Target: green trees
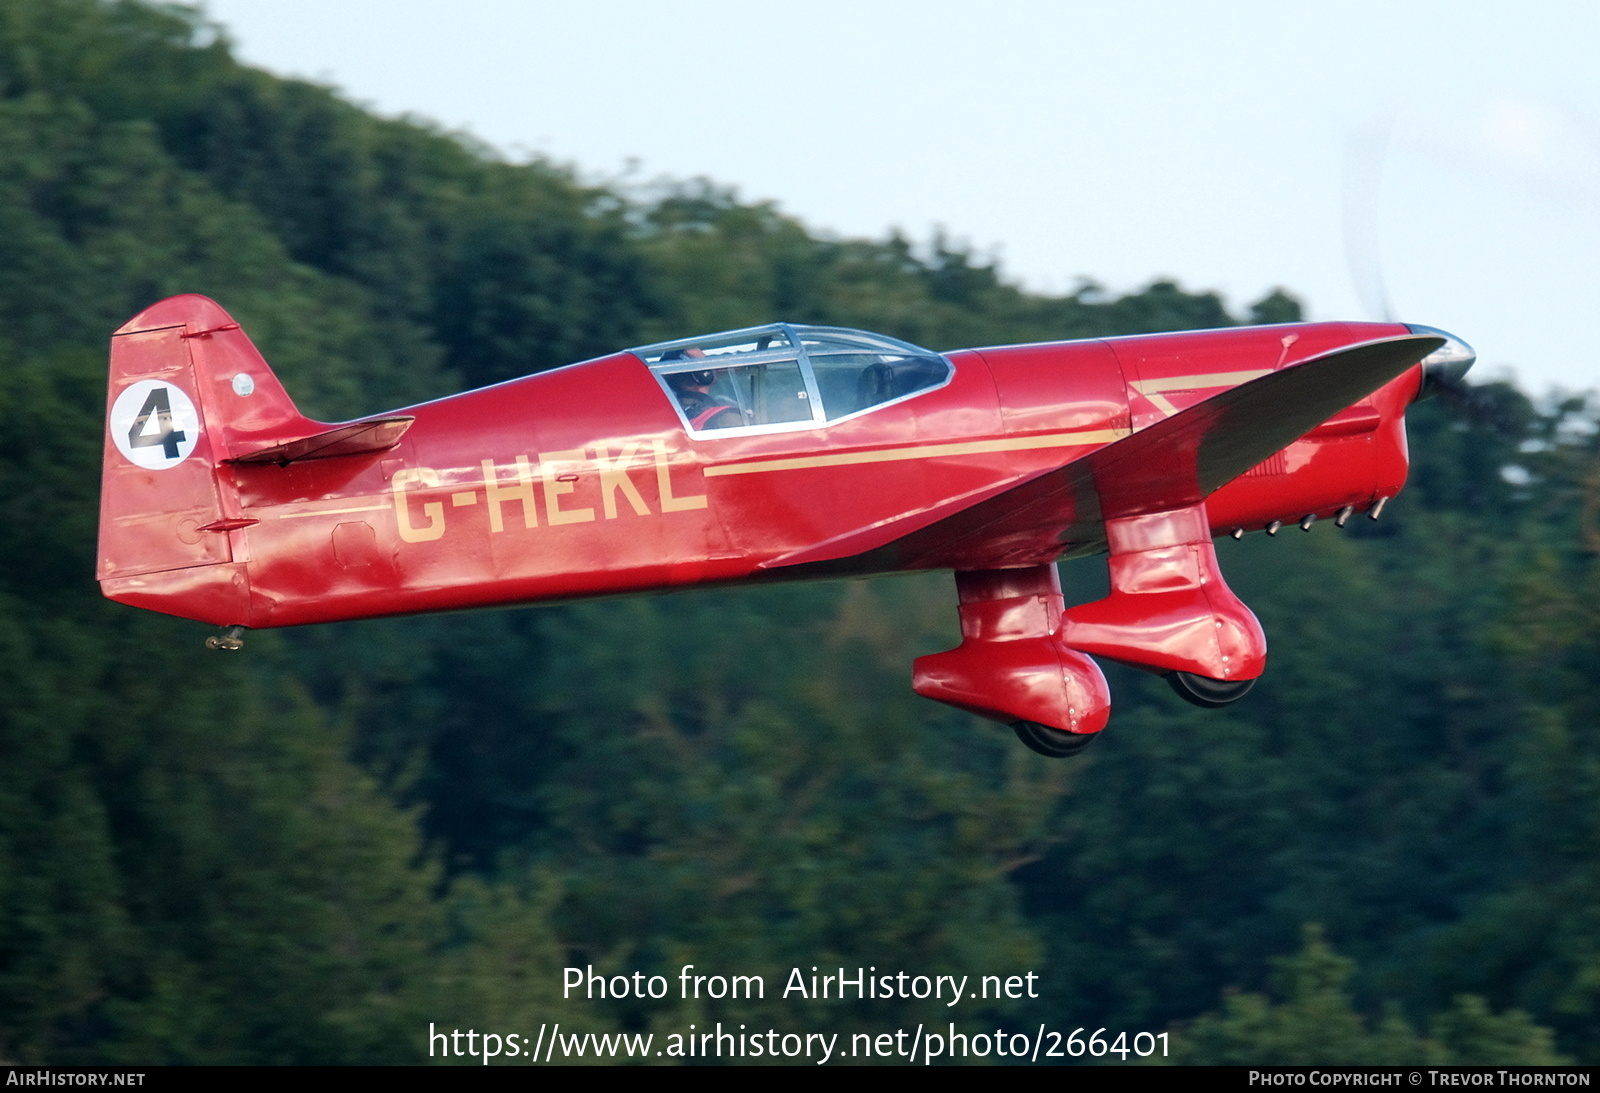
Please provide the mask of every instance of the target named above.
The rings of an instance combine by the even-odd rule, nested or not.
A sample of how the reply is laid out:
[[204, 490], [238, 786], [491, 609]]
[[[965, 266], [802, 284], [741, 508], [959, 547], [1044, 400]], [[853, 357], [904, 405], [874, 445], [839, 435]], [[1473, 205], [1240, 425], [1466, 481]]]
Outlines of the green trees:
[[564, 650], [546, 681], [548, 730], [565, 754], [543, 781], [549, 822], [526, 846], [525, 856], [568, 879], [557, 912], [565, 936], [592, 961], [675, 973], [681, 962], [724, 974], [764, 974], [769, 985], [765, 1006], [704, 1006], [704, 1015], [789, 1027], [809, 1019], [876, 1032], [902, 1021], [951, 1015], [943, 1005], [802, 1003], [777, 993], [790, 969], [875, 967], [886, 972], [1022, 975], [1039, 958], [1038, 947], [1019, 915], [1007, 873], [1047, 845], [1073, 771], [1029, 760], [998, 727], [975, 733], [966, 718], [931, 713], [901, 685], [908, 658], [949, 640], [950, 623], [925, 611], [946, 580], [922, 578], [885, 584], [773, 589], [754, 594], [716, 593], [579, 608], [547, 616], [546, 648]]
[[1301, 952], [1277, 962], [1276, 986], [1282, 1000], [1276, 1004], [1260, 994], [1233, 994], [1226, 998], [1221, 1013], [1204, 1016], [1183, 1029], [1171, 1062], [1192, 1065], [1247, 1065], [1269, 1060], [1278, 1064], [1409, 1065], [1555, 1065], [1571, 1061], [1554, 1050], [1550, 1032], [1537, 1026], [1522, 1012], [1491, 1015], [1481, 997], [1461, 995], [1431, 1022], [1428, 1035], [1422, 1035], [1392, 1006], [1380, 1019], [1370, 1021], [1353, 1008], [1346, 986], [1354, 965], [1329, 949], [1317, 928], [1307, 928]]

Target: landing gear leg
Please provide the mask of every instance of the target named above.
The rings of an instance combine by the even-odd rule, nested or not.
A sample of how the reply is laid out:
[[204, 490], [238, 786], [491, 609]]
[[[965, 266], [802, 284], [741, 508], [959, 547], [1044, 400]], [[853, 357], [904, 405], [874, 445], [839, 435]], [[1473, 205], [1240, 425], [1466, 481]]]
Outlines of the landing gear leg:
[[206, 638], [205, 648], [212, 650], [237, 651], [243, 648], [243, 636], [247, 628], [242, 625], [235, 625], [226, 628], [221, 635], [216, 635]]
[[1229, 589], [1217, 564], [1206, 507], [1202, 503], [1174, 510], [1106, 520], [1111, 590], [1107, 598], [1065, 610], [1062, 635], [1067, 645], [1076, 650], [1165, 675], [1183, 697], [1202, 706], [1221, 706], [1240, 698], [1265, 668], [1266, 642], [1258, 620]]
[[1092, 659], [1061, 642], [1062, 593], [1054, 564], [1006, 570], [956, 572], [962, 639], [960, 647], [916, 659], [912, 687], [918, 694], [1012, 726], [1024, 745], [1050, 757], [1064, 757], [1085, 748], [1109, 718], [1110, 698], [1102, 672]]

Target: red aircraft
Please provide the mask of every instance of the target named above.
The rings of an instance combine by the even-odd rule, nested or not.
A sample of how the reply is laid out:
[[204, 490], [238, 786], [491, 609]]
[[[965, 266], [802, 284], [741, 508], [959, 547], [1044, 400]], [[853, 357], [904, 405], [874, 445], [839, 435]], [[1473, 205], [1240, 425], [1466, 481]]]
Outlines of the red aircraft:
[[[211, 299], [189, 294], [161, 301], [113, 335], [97, 569], [106, 597], [227, 628], [208, 645], [235, 650], [248, 629], [677, 588], [944, 568], [954, 570], [962, 635], [960, 647], [915, 661], [916, 693], [1010, 724], [1027, 746], [1052, 757], [1079, 752], [1107, 722], [1111, 699], [1096, 656], [1164, 675], [1185, 698], [1208, 707], [1238, 700], [1265, 668], [1263, 629], [1221, 577], [1212, 538], [1380, 511], [1407, 477], [1404, 408], [1431, 388], [1457, 381], [1475, 360], [1471, 348], [1440, 330], [1395, 324], [1312, 323], [938, 352], [862, 331], [781, 323], [638, 348], [358, 421], [329, 426], [303, 417], [240, 326]], [[1065, 605], [1054, 562], [1108, 552], [1111, 594], [1093, 604]]]

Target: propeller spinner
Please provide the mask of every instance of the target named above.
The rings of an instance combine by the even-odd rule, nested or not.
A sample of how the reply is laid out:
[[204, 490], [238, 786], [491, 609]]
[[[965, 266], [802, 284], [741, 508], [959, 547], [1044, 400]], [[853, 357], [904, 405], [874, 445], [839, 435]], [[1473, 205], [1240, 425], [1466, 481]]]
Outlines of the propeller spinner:
[[1423, 383], [1417, 399], [1427, 398], [1443, 391], [1458, 389], [1465, 375], [1476, 361], [1476, 351], [1465, 342], [1444, 330], [1420, 324], [1405, 324], [1412, 333], [1434, 335], [1445, 339], [1445, 344], [1428, 355], [1421, 362], [1424, 374]]

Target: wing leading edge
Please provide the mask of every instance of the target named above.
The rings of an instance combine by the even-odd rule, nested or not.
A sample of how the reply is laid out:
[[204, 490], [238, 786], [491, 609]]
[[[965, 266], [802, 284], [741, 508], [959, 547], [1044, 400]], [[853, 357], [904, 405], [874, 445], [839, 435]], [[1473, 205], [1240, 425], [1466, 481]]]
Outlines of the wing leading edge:
[[1106, 547], [1104, 520], [1192, 506], [1421, 361], [1445, 341], [1434, 335], [1406, 335], [1370, 341], [1328, 352], [1244, 383], [1055, 469], [950, 502], [936, 510], [871, 527], [765, 565], [774, 577], [823, 576], [924, 568], [992, 569], [1041, 564], [1067, 553], [1093, 553]]

